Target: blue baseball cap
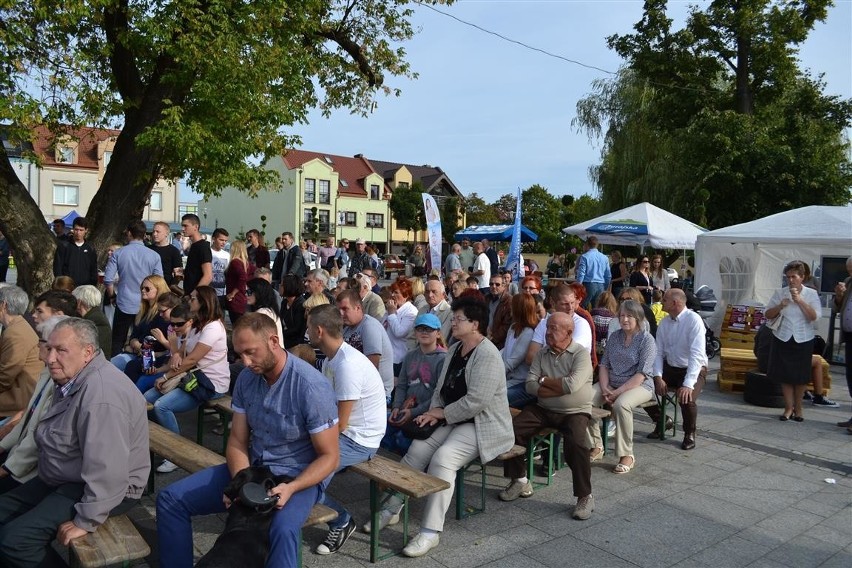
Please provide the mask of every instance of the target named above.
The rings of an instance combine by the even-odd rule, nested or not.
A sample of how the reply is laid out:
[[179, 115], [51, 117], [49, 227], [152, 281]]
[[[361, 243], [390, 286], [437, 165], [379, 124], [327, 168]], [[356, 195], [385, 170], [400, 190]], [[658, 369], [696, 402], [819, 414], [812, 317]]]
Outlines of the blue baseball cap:
[[440, 320], [434, 314], [430, 313], [424, 313], [417, 317], [414, 324], [415, 328], [419, 326], [426, 326], [431, 328], [435, 330], [440, 330], [441, 328]]

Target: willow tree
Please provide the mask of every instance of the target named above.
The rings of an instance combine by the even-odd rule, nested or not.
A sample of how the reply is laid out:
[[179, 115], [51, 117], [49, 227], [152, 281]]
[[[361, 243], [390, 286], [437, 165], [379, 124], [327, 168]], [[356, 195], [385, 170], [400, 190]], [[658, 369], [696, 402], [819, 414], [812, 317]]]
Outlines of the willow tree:
[[635, 33], [608, 37], [608, 43], [627, 63], [616, 77], [595, 82], [592, 93], [578, 103], [574, 125], [594, 138], [602, 138], [601, 163], [591, 169], [591, 176], [608, 208], [619, 208], [642, 201], [651, 202], [712, 228], [737, 223], [791, 208], [812, 204], [848, 204], [852, 175], [846, 130], [852, 123], [852, 103], [823, 93], [826, 85], [798, 68], [798, 48], [816, 23], [826, 18], [830, 0], [804, 0], [778, 3], [767, 0], [713, 0], [703, 9], [693, 7], [684, 28], [676, 31], [666, 13], [666, 0], [647, 0], [641, 21], [634, 26]]
[[[47, 125], [58, 137], [82, 125], [122, 129], [99, 189], [86, 214], [92, 226], [90, 238], [100, 251], [119, 236], [129, 221], [140, 218], [156, 178], [182, 178], [205, 195], [216, 195], [225, 187], [237, 187], [251, 193], [279, 187], [278, 176], [259, 165], [298, 142], [293, 126], [306, 122], [309, 110], [344, 108], [363, 115], [373, 108], [377, 94], [399, 95], [399, 89], [388, 84], [386, 77], [414, 78], [400, 44], [413, 36], [411, 4], [406, 0], [71, 0], [0, 0], [0, 121], [10, 125], [11, 142], [28, 140], [36, 125]], [[16, 253], [21, 284], [35, 293], [50, 283], [50, 264], [54, 246], [40, 211], [14, 174], [5, 150], [0, 148], [0, 219]]]

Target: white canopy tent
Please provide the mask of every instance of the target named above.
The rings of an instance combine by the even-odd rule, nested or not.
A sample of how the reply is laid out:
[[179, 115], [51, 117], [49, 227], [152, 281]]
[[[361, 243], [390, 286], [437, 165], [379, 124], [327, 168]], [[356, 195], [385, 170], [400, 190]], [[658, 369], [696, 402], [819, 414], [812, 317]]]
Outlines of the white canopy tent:
[[607, 244], [648, 246], [659, 249], [695, 249], [696, 238], [707, 230], [700, 226], [649, 203], [643, 202], [563, 229], [564, 233], [577, 235], [584, 240], [591, 236], [596, 236], [601, 243]]
[[720, 309], [729, 304], [754, 303], [765, 304], [782, 284], [782, 271], [785, 264], [792, 260], [801, 260], [813, 267], [815, 274], [823, 256], [848, 257], [852, 252], [852, 206], [808, 206], [759, 219], [754, 221], [703, 233], [697, 238], [696, 255], [696, 285], [708, 285], [720, 299]]

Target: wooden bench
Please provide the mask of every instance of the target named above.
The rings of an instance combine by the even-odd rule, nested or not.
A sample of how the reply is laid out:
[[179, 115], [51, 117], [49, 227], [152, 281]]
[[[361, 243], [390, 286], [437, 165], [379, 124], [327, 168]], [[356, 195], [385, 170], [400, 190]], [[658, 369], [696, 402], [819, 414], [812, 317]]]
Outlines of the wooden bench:
[[[209, 467], [226, 463], [225, 457], [188, 439], [176, 434], [157, 424], [149, 421], [149, 440], [151, 453], [158, 455], [174, 463], [186, 471], [193, 473]], [[318, 503], [314, 505], [302, 528], [334, 520], [337, 516], [337, 512], [324, 505]], [[302, 565], [301, 546], [299, 551], [298, 566]], [[154, 475], [152, 470], [152, 479]]]
[[[748, 372], [757, 369], [757, 359], [752, 349], [728, 347], [723, 347], [721, 351], [721, 360], [720, 369], [717, 379], [719, 389], [725, 392], [743, 392], [745, 388], [745, 379]], [[826, 397], [830, 392], [831, 382], [830, 365], [824, 358], [820, 357], [822, 366], [823, 390]], [[813, 381], [809, 381], [806, 387], [809, 390], [814, 391]]]
[[71, 541], [69, 548], [69, 556], [71, 568], [92, 568], [109, 566], [119, 564], [127, 567], [131, 561], [143, 558], [150, 554], [150, 548], [126, 515], [120, 515], [107, 519], [96, 531]]
[[222, 435], [222, 453], [225, 453], [230, 430], [230, 421], [233, 414], [233, 410], [231, 404], [233, 399], [228, 394], [208, 401], [197, 408], [197, 424], [196, 441], [198, 445], [203, 445], [203, 430], [205, 411], [210, 410], [215, 411], [222, 423], [223, 432]]
[[375, 454], [371, 459], [351, 466], [347, 469], [370, 479], [370, 521], [372, 529], [370, 533], [370, 562], [374, 563], [387, 557], [397, 555], [400, 551], [391, 551], [379, 557], [379, 530], [376, 530], [379, 525], [380, 501], [382, 488], [394, 491], [403, 497], [403, 548], [408, 542], [408, 530], [409, 498], [421, 498], [449, 488], [449, 483], [431, 475], [415, 470], [407, 465]]

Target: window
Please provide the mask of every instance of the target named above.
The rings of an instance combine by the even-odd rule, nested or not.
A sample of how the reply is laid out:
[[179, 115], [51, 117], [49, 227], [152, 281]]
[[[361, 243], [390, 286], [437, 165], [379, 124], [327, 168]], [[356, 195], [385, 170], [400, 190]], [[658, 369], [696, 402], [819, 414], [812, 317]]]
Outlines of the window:
[[380, 199], [380, 186], [377, 184], [371, 184], [370, 187], [370, 198], [374, 200], [376, 200]]
[[162, 192], [158, 191], [153, 191], [150, 196], [149, 205], [150, 210], [155, 211], [162, 211], [163, 205], [163, 197]]
[[319, 203], [327, 204], [330, 203], [330, 180], [319, 180]]
[[109, 164], [111, 159], [112, 151], [105, 151], [103, 157], [103, 163], [104, 171], [108, 166]]
[[329, 210], [318, 210], [318, 218], [319, 232], [327, 234], [331, 232], [330, 229], [330, 214]]
[[304, 181], [304, 201], [307, 202], [312, 203], [316, 201], [315, 194], [316, 180], [311, 178], [306, 178]]
[[197, 204], [190, 204], [185, 203], [179, 204], [178, 213], [178, 218], [182, 218], [185, 214], [198, 214], [198, 208]]
[[378, 228], [384, 227], [384, 214], [367, 213], [366, 216], [367, 227]]
[[748, 298], [754, 283], [754, 273], [751, 260], [747, 258], [737, 257], [732, 258], [727, 256], [721, 258], [719, 268], [722, 285], [721, 288], [721, 300], [729, 304], [735, 304], [740, 303]]
[[312, 223], [313, 218], [313, 214], [311, 210], [312, 209], [304, 209], [303, 216], [303, 221], [308, 224]]
[[75, 185], [65, 184], [54, 184], [53, 189], [53, 201], [54, 205], [62, 205], [77, 206], [79, 202], [79, 187]]
[[57, 148], [56, 157], [56, 161], [59, 163], [74, 163], [75, 148], [71, 146], [62, 146]]
[[407, 182], [398, 182], [397, 185], [397, 187], [406, 189], [409, 188], [409, 183]]
[[356, 212], [346, 211], [339, 211], [338, 214], [338, 224], [344, 226], [355, 226], [357, 222], [357, 216]]

